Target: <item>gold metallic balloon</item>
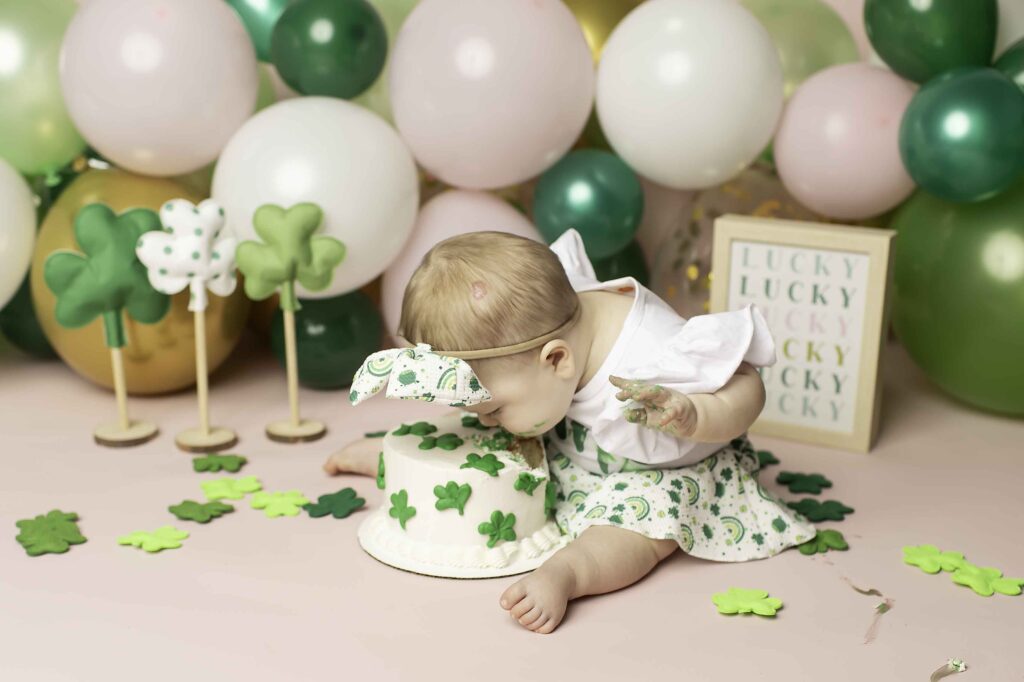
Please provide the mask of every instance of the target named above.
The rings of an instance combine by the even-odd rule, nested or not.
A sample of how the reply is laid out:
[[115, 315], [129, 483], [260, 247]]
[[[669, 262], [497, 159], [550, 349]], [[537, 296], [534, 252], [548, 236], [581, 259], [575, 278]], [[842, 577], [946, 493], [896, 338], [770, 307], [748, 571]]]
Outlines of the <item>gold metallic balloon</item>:
[[[33, 303], [41, 326], [51, 345], [71, 368], [86, 379], [109, 389], [113, 384], [109, 350], [106, 346], [100, 318], [79, 329], [67, 329], [58, 324], [54, 316], [55, 298], [43, 280], [43, 262], [56, 249], [80, 249], [73, 235], [73, 221], [79, 210], [90, 203], [103, 202], [117, 212], [140, 207], [156, 210], [167, 200], [181, 197], [197, 203], [201, 198], [181, 185], [167, 179], [139, 176], [116, 170], [89, 170], [74, 180], [51, 207], [38, 234], [30, 274]], [[172, 306], [166, 317], [155, 325], [141, 324], [126, 316], [125, 325], [128, 343], [123, 352], [128, 392], [135, 394], [159, 394], [189, 387], [195, 382], [195, 363], [193, 313], [188, 310], [188, 290], [172, 297]], [[235, 346], [245, 326], [249, 304], [240, 286], [230, 297], [211, 296], [206, 315], [209, 368], [211, 372], [225, 360]]]
[[594, 62], [598, 62], [605, 43], [615, 27], [626, 15], [640, 4], [641, 0], [565, 0], [565, 3], [581, 25], [586, 40], [591, 50]]

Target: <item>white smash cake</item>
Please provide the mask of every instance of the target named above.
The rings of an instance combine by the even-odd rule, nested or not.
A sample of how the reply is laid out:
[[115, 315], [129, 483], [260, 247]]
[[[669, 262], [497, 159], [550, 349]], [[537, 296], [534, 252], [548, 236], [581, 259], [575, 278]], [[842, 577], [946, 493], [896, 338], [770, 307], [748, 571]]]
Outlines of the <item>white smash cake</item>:
[[398, 568], [427, 575], [462, 578], [480, 578], [512, 575], [535, 569], [565, 542], [552, 518], [556, 488], [550, 479], [543, 447], [538, 439], [520, 440], [502, 429], [483, 427], [474, 415], [454, 413], [433, 421], [404, 424], [388, 433], [383, 440], [377, 484], [385, 492], [384, 503], [364, 521], [359, 530], [359, 542], [372, 557]]

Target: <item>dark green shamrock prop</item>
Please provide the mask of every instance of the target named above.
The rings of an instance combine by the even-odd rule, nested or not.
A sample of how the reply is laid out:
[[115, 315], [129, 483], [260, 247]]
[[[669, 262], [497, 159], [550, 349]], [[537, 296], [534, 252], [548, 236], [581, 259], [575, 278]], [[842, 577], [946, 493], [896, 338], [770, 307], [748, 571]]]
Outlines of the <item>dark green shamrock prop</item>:
[[313, 235], [322, 223], [323, 213], [316, 204], [301, 203], [287, 209], [269, 204], [261, 206], [254, 214], [253, 225], [262, 242], [246, 241], [239, 244], [236, 253], [237, 266], [245, 277], [245, 292], [252, 300], [264, 300], [279, 290], [285, 335], [285, 352], [290, 414], [290, 420], [275, 422], [267, 426], [267, 435], [274, 440], [291, 443], [318, 439], [327, 431], [322, 422], [301, 419], [299, 415], [297, 361], [294, 312], [300, 308], [295, 289], [296, 281], [309, 290], [322, 290], [330, 284], [334, 269], [345, 259], [346, 246], [332, 237]]
[[776, 478], [776, 483], [786, 485], [791, 493], [799, 493], [820, 494], [823, 488], [831, 488], [833, 483], [820, 474], [807, 474], [784, 471], [778, 474]]
[[761, 469], [773, 464], [779, 464], [780, 460], [777, 459], [772, 452], [765, 450], [757, 450], [756, 455]]
[[237, 455], [221, 455], [212, 454], [201, 457], [197, 457], [192, 460], [193, 470], [199, 473], [208, 472], [212, 473], [224, 471], [232, 473], [237, 473], [248, 462], [245, 457]]
[[514, 529], [516, 518], [514, 513], [510, 513], [506, 515], [501, 512], [496, 510], [491, 514], [490, 521], [479, 524], [478, 531], [480, 534], [489, 536], [487, 546], [492, 549], [499, 541], [515, 541], [517, 536]]
[[58, 251], [48, 256], [44, 266], [44, 280], [57, 298], [55, 313], [58, 323], [71, 329], [84, 326], [102, 316], [106, 344], [111, 350], [114, 385], [119, 414], [118, 424], [100, 427], [94, 434], [98, 443], [113, 446], [136, 445], [155, 436], [157, 428], [150, 423], [129, 421], [121, 349], [126, 343], [123, 320], [124, 313], [142, 323], [152, 324], [162, 319], [169, 309], [170, 298], [151, 287], [145, 266], [136, 257], [135, 246], [140, 237], [147, 232], [162, 229], [157, 213], [147, 209], [133, 209], [119, 215], [103, 204], [91, 204], [80, 210], [75, 219], [75, 238], [83, 252]]
[[304, 507], [310, 517], [318, 518], [330, 515], [337, 519], [342, 519], [347, 517], [352, 513], [364, 507], [366, 503], [364, 498], [358, 497], [355, 490], [351, 488], [345, 488], [335, 493], [319, 496], [318, 502], [307, 504]]
[[389, 511], [390, 516], [398, 520], [402, 529], [405, 530], [407, 521], [411, 519], [416, 513], [416, 509], [408, 504], [408, 492], [404, 489], [390, 496], [392, 506]]
[[369, 438], [383, 438], [387, 433], [386, 429], [385, 430], [377, 431], [364, 433], [364, 437]]
[[482, 471], [494, 477], [498, 476], [498, 471], [504, 468], [505, 464], [499, 460], [493, 453], [489, 453], [482, 457], [479, 454], [473, 453], [468, 454], [466, 462], [461, 465], [459, 469], [465, 469], [474, 468]]
[[821, 502], [812, 498], [806, 498], [797, 502], [788, 502], [787, 506], [795, 510], [812, 522], [831, 521], [843, 521], [846, 514], [854, 513], [854, 509], [846, 506], [840, 502], [832, 500]]
[[231, 505], [217, 501], [202, 503], [190, 500], [186, 500], [178, 504], [168, 507], [168, 511], [181, 520], [189, 520], [204, 524], [227, 513], [233, 512], [235, 508]]
[[461, 485], [454, 481], [450, 481], [444, 486], [435, 486], [433, 492], [438, 499], [435, 504], [435, 508], [440, 511], [451, 509], [456, 509], [461, 517], [464, 513], [464, 507], [471, 494], [471, 486], [468, 484]]
[[18, 520], [15, 524], [20, 531], [16, 538], [17, 542], [23, 546], [29, 556], [38, 556], [49, 553], [66, 553], [70, 546], [86, 542], [86, 538], [81, 534], [76, 522], [79, 518], [75, 512], [66, 513], [59, 510], [54, 510], [44, 515], [39, 515], [31, 519]]
[[825, 553], [832, 550], [844, 551], [848, 549], [848, 545], [843, 536], [839, 531], [829, 529], [818, 531], [815, 537], [809, 541], [798, 545], [799, 551], [805, 555], [813, 555], [817, 553]]

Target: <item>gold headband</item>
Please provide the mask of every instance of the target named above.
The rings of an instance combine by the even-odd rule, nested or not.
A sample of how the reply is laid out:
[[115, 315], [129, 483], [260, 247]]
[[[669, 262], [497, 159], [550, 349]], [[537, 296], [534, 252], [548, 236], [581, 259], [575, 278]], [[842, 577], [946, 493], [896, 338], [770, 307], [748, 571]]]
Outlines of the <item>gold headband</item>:
[[[480, 359], [501, 357], [511, 355], [538, 347], [559, 336], [577, 322], [581, 315], [581, 306], [578, 302], [576, 307], [568, 320], [555, 329], [540, 336], [515, 344], [493, 348], [458, 351], [452, 351], [432, 349], [435, 354], [462, 359]], [[408, 340], [403, 337], [399, 336], [400, 339], [413, 346]]]

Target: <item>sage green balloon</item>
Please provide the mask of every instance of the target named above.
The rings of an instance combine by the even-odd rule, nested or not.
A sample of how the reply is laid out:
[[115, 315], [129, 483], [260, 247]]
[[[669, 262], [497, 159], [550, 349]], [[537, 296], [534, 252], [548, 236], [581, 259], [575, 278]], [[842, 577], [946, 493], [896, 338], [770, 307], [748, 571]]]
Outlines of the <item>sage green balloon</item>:
[[[351, 101], [365, 107], [390, 122], [394, 122], [389, 93], [390, 52], [382, 73], [367, 90]], [[384, 25], [389, 45], [394, 45], [399, 31], [405, 20], [420, 0], [369, 0], [370, 4], [376, 9]]]
[[227, 0], [242, 20], [253, 42], [259, 61], [269, 62], [271, 58], [271, 40], [273, 29], [281, 15], [289, 5], [293, 4], [298, 0]]
[[1004, 51], [993, 65], [997, 69], [1001, 71], [1017, 84], [1024, 91], [1024, 38], [1021, 38]]
[[82, 152], [86, 145], [68, 115], [61, 91], [59, 73], [59, 54], [64, 33], [77, 7], [75, 0], [3, 0], [0, 4], [0, 156], [24, 174], [31, 175], [55, 173]]
[[967, 67], [949, 72], [929, 81], [915, 94], [903, 116], [899, 134], [900, 153], [907, 171], [919, 186], [937, 196], [953, 202], [969, 202], [987, 199], [1006, 189], [1024, 170], [1024, 92], [1002, 72], [992, 68]]
[[910, 80], [921, 83], [952, 69], [967, 66], [988, 66], [991, 62], [995, 45], [998, 13], [997, 0], [867, 0], [864, 6], [865, 28], [870, 41], [877, 53], [893, 71]]
[[899, 233], [895, 242], [893, 329], [917, 365], [944, 391], [978, 408], [1024, 417], [1024, 177], [1010, 189], [991, 200], [974, 204], [953, 204], [918, 191], [896, 213], [891, 225]]
[[802, 82], [815, 73], [831, 66], [860, 60], [859, 53], [854, 37], [844, 21], [837, 12], [820, 0], [742, 0], [742, 4], [764, 25], [777, 48], [783, 70], [785, 97], [789, 97]]

